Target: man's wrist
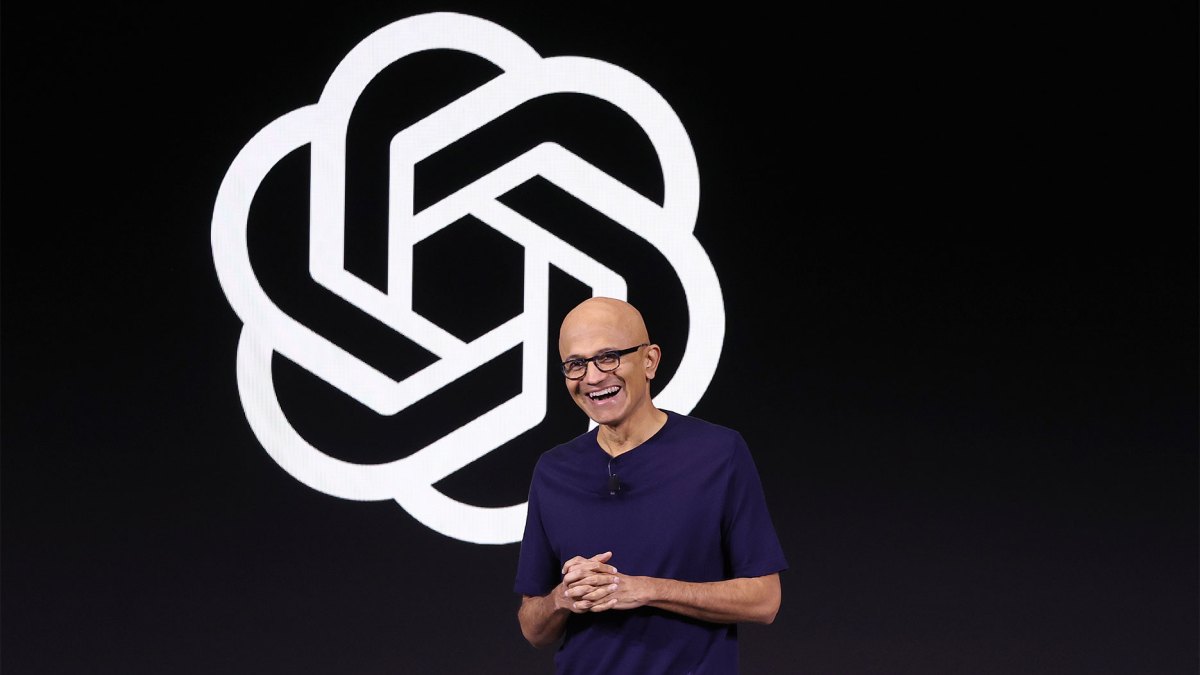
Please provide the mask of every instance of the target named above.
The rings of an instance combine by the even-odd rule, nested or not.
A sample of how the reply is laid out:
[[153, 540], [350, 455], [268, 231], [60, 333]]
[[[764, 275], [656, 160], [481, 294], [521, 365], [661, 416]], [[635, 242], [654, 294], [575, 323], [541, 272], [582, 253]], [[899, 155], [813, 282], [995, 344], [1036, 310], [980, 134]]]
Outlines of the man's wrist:
[[671, 580], [667, 579], [652, 577], [645, 577], [646, 585], [646, 596], [644, 600], [644, 605], [654, 605], [658, 603], [669, 601], [670, 588], [669, 586]]
[[553, 613], [567, 612], [571, 612], [572, 599], [566, 596], [566, 588], [564, 584], [560, 582], [551, 592], [549, 598], [551, 601]]
[[559, 613], [567, 615], [577, 613], [584, 610], [576, 607], [576, 604], [580, 602], [581, 598], [568, 595], [569, 588], [565, 583], [561, 583], [550, 593], [553, 606], [554, 613]]

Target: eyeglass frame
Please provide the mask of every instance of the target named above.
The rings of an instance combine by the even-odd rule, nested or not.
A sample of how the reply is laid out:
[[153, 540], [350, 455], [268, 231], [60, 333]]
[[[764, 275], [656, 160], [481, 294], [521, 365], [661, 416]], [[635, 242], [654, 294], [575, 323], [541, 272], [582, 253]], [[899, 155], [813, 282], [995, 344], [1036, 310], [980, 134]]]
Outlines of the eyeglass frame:
[[[593, 363], [598, 371], [606, 373], [613, 372], [619, 368], [621, 364], [621, 357], [637, 351], [643, 347], [651, 346], [651, 343], [643, 343], [636, 346], [621, 350], [607, 350], [588, 358], [579, 358], [566, 360], [560, 364], [560, 370], [565, 378], [571, 380], [575, 381], [583, 379], [587, 374], [587, 367], [588, 363]], [[613, 368], [606, 370], [601, 367], [598, 359], [616, 354], [617, 362]], [[577, 377], [568, 376], [568, 365], [582, 363], [583, 367], [582, 373]]]

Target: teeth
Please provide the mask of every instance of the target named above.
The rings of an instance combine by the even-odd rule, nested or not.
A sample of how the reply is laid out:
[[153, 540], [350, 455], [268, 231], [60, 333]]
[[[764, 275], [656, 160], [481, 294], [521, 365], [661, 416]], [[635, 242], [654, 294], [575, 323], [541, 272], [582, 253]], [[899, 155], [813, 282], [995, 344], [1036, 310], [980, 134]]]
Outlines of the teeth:
[[619, 391], [619, 387], [614, 386], [601, 390], [590, 392], [587, 394], [590, 398], [595, 399], [601, 396], [610, 394], [614, 394]]

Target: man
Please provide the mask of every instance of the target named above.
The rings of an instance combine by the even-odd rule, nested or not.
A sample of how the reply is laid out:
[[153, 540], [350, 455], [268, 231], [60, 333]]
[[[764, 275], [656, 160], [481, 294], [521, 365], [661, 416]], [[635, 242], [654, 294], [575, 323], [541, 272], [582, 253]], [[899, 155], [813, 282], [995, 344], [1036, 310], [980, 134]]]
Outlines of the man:
[[733, 673], [738, 668], [736, 622], [772, 623], [782, 598], [778, 575], [787, 565], [767, 512], [759, 478], [742, 436], [732, 430], [654, 407], [649, 390], [661, 358], [661, 348], [651, 343], [641, 314], [627, 302], [594, 297], [569, 312], [560, 329], [559, 348], [568, 393], [599, 427], [541, 455], [533, 476], [515, 589], [523, 597], [518, 617], [524, 637], [537, 648], [564, 640], [555, 658], [559, 673]]

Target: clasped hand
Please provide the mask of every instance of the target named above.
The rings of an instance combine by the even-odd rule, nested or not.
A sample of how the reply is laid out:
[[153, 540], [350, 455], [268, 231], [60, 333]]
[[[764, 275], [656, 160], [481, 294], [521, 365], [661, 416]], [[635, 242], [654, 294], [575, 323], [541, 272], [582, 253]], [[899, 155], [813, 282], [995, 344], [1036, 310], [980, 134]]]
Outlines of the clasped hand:
[[631, 609], [645, 605], [648, 599], [647, 592], [651, 580], [647, 577], [639, 577], [620, 574], [615, 566], [607, 564], [613, 554], [609, 551], [587, 558], [577, 556], [566, 562], [562, 569], [563, 579], [556, 592], [556, 605], [577, 614], [605, 611], [611, 609]]

